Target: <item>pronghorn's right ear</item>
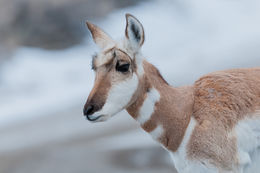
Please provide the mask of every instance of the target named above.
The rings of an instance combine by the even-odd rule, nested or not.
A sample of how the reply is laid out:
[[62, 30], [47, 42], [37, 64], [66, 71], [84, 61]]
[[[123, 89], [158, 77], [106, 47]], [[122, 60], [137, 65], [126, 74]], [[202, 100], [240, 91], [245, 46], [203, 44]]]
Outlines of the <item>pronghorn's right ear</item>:
[[126, 14], [126, 24], [125, 35], [126, 37], [129, 41], [130, 45], [134, 51], [138, 51], [141, 46], [143, 45], [145, 37], [144, 34], [144, 30], [142, 25], [139, 20], [132, 15], [130, 14]]
[[86, 24], [92, 35], [92, 37], [95, 43], [102, 49], [104, 49], [109, 46], [115, 44], [115, 43], [111, 37], [101, 29], [97, 26], [87, 21]]

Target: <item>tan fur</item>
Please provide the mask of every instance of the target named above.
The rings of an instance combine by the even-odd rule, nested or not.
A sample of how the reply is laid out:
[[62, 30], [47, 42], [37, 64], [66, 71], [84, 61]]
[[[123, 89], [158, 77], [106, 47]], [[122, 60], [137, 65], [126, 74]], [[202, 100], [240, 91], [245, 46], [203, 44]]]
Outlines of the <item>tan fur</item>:
[[230, 136], [229, 133], [239, 120], [251, 115], [260, 108], [260, 68], [253, 68], [249, 69], [239, 69], [223, 71], [212, 73], [201, 78], [195, 83], [194, 88], [195, 97], [193, 114], [199, 124], [195, 129], [189, 143], [189, 149], [188, 153], [191, 158], [203, 158], [209, 160], [219, 167], [222, 167], [230, 169], [237, 163], [236, 152], [236, 140], [234, 136]]
[[186, 87], [174, 88], [168, 85], [161, 76], [157, 69], [152, 65], [145, 61], [143, 62], [145, 73], [143, 77], [142, 84], [143, 88], [138, 91], [139, 96], [135, 102], [126, 109], [136, 120], [140, 108], [146, 97], [149, 88], [153, 87], [157, 89], [161, 95], [161, 99], [155, 106], [155, 110], [152, 115], [151, 119], [146, 122], [142, 127], [145, 131], [150, 132], [156, 128], [158, 124], [162, 124], [165, 132], [160, 138], [160, 142], [169, 150], [173, 152], [177, 150], [182, 140], [189, 121], [191, 116], [194, 116], [198, 123], [194, 130], [188, 145], [188, 154], [191, 159], [202, 160], [206, 160], [210, 163], [226, 170], [231, 170], [238, 165], [236, 142], [235, 136], [230, 135], [232, 128], [236, 125], [239, 120], [251, 115], [260, 108], [260, 68], [244, 69], [238, 69], [216, 72], [205, 76], [200, 79], [191, 87]]
[[109, 90], [111, 86], [111, 80], [109, 75], [107, 74], [105, 69], [103, 68], [101, 69], [99, 69], [99, 71], [96, 76], [95, 81], [94, 87], [93, 88], [90, 93], [86, 102], [85, 107], [85, 109], [88, 104], [94, 104], [98, 106], [98, 109], [101, 109], [105, 103], [107, 96]]
[[133, 96], [128, 107], [127, 108], [128, 113], [135, 119], [139, 116], [138, 113], [139, 110], [147, 95], [147, 93], [150, 87], [151, 87], [149, 83], [148, 84], [147, 79], [144, 75], [140, 80], [139, 78], [139, 84], [138, 88], [136, 92]]
[[89, 22], [86, 22], [87, 26], [89, 29], [93, 38], [93, 39], [98, 46], [103, 49], [108, 46], [111, 45], [115, 44], [114, 43], [113, 39], [110, 36], [97, 26]]
[[[101, 55], [95, 55], [92, 60], [92, 69], [96, 70], [98, 68], [101, 66], [105, 66], [111, 64], [111, 59], [112, 61], [114, 57], [113, 57], [112, 53], [115, 48], [113, 47], [108, 49], [104, 51], [103, 51]], [[111, 55], [108, 55], [109, 54]]]
[[148, 62], [144, 61], [143, 65], [144, 67], [145, 73], [143, 77], [144, 81], [144, 86], [140, 93], [138, 98], [135, 103], [128, 107], [127, 110], [134, 118], [138, 117], [138, 112], [142, 104], [146, 97], [147, 92], [149, 92], [149, 89], [153, 87], [159, 91], [161, 98], [159, 102], [155, 106], [155, 110], [150, 120], [143, 125], [142, 127], [145, 131], [150, 132], [156, 128], [160, 123], [166, 131], [160, 138], [160, 142], [167, 148], [172, 151], [176, 151], [181, 142], [190, 119], [192, 113], [193, 101], [193, 92], [192, 87], [173, 88], [167, 84], [158, 71], [155, 67]]

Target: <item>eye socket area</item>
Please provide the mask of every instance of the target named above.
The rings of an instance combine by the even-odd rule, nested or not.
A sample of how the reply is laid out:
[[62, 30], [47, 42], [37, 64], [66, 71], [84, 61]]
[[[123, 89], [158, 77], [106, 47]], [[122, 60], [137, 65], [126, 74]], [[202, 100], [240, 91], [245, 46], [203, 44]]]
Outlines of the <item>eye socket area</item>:
[[123, 62], [117, 61], [116, 66], [116, 71], [123, 73], [125, 73], [129, 71], [130, 64], [127, 62]]

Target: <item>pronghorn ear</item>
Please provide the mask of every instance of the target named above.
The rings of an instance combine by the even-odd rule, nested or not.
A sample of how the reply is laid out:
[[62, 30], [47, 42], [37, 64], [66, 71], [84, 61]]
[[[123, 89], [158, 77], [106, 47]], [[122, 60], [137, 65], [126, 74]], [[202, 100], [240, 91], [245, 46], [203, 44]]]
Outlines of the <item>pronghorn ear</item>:
[[102, 49], [103, 49], [109, 46], [110, 45], [111, 45], [115, 44], [112, 38], [106, 33], [101, 29], [95, 25], [87, 21], [86, 23], [88, 28], [90, 31], [92, 35], [92, 37], [95, 43]]
[[143, 45], [144, 41], [144, 30], [142, 25], [139, 20], [132, 15], [130, 14], [126, 14], [126, 24], [125, 35], [126, 37], [129, 41], [131, 47], [137, 51]]

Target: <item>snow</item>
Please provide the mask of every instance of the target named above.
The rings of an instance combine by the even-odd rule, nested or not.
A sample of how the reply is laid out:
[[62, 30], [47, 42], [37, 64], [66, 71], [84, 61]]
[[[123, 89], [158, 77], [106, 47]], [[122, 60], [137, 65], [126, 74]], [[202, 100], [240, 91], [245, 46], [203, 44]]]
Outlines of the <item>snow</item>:
[[[143, 53], [147, 58], [151, 62], [157, 66], [168, 81], [175, 86], [191, 84], [202, 75], [212, 71], [230, 68], [260, 66], [260, 25], [259, 21], [260, 15], [260, 1], [256, 0], [199, 0], [195, 1], [187, 0], [168, 0], [162, 1], [158, 0], [149, 2], [141, 3], [138, 6], [126, 8], [115, 11], [101, 21], [94, 22], [106, 31], [114, 38], [119, 38], [123, 36], [125, 24], [125, 13], [132, 13], [143, 23], [146, 37], [143, 49]], [[40, 49], [23, 47], [16, 51], [12, 59], [4, 64], [0, 70], [0, 127], [8, 124], [35, 118], [70, 107], [77, 105], [83, 105], [93, 85], [94, 75], [90, 68], [91, 56], [97, 49], [93, 43], [87, 41], [82, 44], [62, 51], [49, 51]]]
[[89, 67], [90, 62], [88, 57], [90, 56], [87, 50], [82, 47], [76, 47], [65, 51], [55, 51], [57, 52], [28, 48], [22, 48], [16, 52], [13, 59], [5, 64], [2, 70], [1, 77], [0, 94], [1, 92], [0, 105], [0, 124], [24, 119], [25, 118], [34, 117], [38, 115], [45, 115], [62, 109], [80, 104], [84, 104], [84, 100], [87, 95], [87, 92], [91, 89], [92, 81], [95, 79]]

